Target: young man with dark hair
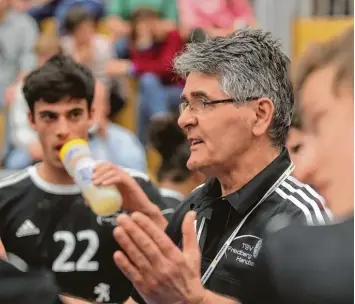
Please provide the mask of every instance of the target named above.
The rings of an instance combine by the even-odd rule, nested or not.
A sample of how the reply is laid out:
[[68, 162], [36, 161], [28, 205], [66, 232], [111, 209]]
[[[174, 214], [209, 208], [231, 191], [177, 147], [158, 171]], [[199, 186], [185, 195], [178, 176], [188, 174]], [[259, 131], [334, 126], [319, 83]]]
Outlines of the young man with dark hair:
[[[28, 168], [0, 182], [0, 234], [6, 250], [24, 260], [30, 268], [45, 268], [53, 271], [61, 292], [100, 302], [121, 303], [128, 297], [132, 285], [114, 265], [112, 254], [118, 247], [111, 233], [115, 224], [114, 217], [106, 217], [96, 216], [84, 202], [81, 192], [64, 168], [59, 158], [59, 152], [64, 143], [74, 138], [87, 139], [92, 116], [91, 110], [94, 94], [94, 78], [87, 68], [62, 55], [56, 55], [48, 60], [45, 64], [28, 75], [24, 82], [23, 92], [29, 107], [29, 121], [36, 132], [43, 149], [43, 162]], [[164, 208], [164, 204], [158, 191], [145, 174], [129, 171], [141, 187], [138, 192], [143, 190], [149, 197], [151, 201]], [[122, 191], [125, 211], [133, 201]], [[159, 207], [153, 204], [148, 208], [152, 214], [160, 212]], [[101, 165], [112, 166], [105, 163]]]

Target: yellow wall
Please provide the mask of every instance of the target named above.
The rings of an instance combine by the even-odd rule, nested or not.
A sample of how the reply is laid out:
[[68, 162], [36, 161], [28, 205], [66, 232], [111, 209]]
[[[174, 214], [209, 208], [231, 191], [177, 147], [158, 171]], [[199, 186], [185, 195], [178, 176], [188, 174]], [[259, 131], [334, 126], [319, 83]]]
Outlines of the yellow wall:
[[296, 19], [293, 25], [293, 51], [292, 58], [295, 59], [299, 58], [300, 54], [312, 43], [326, 40], [340, 33], [350, 26], [354, 24], [353, 18], [337, 18], [330, 17], [326, 18], [302, 18]]

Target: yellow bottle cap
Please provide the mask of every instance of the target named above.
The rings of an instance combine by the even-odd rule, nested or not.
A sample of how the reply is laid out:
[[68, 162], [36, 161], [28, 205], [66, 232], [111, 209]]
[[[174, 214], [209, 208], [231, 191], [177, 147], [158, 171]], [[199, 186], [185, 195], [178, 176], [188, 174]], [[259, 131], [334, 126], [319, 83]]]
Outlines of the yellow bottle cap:
[[64, 161], [65, 156], [69, 150], [73, 148], [74, 146], [78, 146], [83, 145], [87, 146], [88, 144], [86, 140], [78, 138], [79, 139], [74, 139], [67, 142], [63, 145], [59, 153], [59, 156], [62, 161]]

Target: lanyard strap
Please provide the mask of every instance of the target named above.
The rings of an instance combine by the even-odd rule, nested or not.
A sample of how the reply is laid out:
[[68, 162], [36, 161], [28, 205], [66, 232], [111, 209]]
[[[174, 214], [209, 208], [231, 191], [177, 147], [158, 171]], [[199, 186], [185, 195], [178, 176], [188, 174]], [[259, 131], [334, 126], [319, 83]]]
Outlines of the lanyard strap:
[[[231, 244], [241, 228], [247, 219], [254, 210], [274, 192], [277, 187], [279, 187], [282, 182], [291, 174], [295, 167], [293, 163], [291, 164], [275, 183], [271, 187], [254, 207], [242, 220], [235, 229], [221, 248], [213, 260], [204, 274], [201, 279], [202, 285], [204, 285], [210, 277], [212, 273], [215, 269], [217, 265], [228, 248]], [[205, 218], [202, 219], [198, 232], [197, 237], [199, 243], [205, 224]]]

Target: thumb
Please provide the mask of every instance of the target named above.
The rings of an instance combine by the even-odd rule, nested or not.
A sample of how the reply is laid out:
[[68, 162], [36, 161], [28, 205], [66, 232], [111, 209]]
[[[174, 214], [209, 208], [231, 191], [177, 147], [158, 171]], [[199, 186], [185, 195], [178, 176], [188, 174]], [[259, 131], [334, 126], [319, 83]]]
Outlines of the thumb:
[[197, 239], [194, 222], [196, 218], [196, 212], [194, 211], [190, 211], [185, 215], [184, 220], [182, 225], [183, 243], [183, 252], [186, 259], [194, 264], [198, 265], [198, 268], [200, 268], [200, 260], [201, 262], [200, 250], [199, 245]]

